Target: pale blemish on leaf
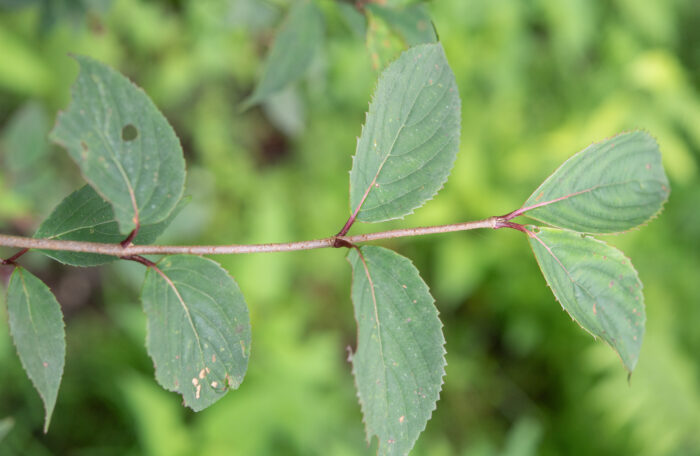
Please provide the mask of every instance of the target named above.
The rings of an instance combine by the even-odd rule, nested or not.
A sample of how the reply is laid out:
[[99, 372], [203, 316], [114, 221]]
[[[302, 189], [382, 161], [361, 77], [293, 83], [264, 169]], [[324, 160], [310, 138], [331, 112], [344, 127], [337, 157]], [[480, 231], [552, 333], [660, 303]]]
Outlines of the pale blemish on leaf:
[[[155, 362], [157, 380], [166, 388], [182, 394], [185, 405], [198, 412], [222, 398], [227, 389], [209, 387], [214, 380], [219, 386], [221, 378], [236, 378], [229, 385], [234, 390], [242, 380], [247, 368], [248, 359], [237, 347], [248, 346], [250, 339], [249, 318], [243, 297], [233, 279], [216, 262], [197, 256], [176, 255], [162, 260], [154, 267], [149, 268], [143, 288], [142, 299], [148, 320], [148, 349]], [[171, 362], [174, 352], [181, 357], [178, 363]], [[211, 359], [216, 360], [216, 365], [207, 365]], [[183, 387], [191, 382], [194, 387]], [[218, 353], [219, 347], [226, 349]], [[212, 353], [216, 347], [217, 354]]]
[[[351, 358], [368, 440], [376, 435], [380, 442], [378, 454], [408, 454], [434, 410], [441, 387], [445, 362], [441, 324], [428, 289], [409, 260], [387, 249], [371, 246], [363, 246], [350, 252], [348, 258], [353, 268], [352, 298], [358, 327], [358, 346]], [[416, 398], [402, 392], [411, 390], [419, 392]], [[397, 434], [395, 428], [397, 422], [403, 424], [401, 433]], [[421, 340], [416, 339], [415, 334], [422, 334]]]

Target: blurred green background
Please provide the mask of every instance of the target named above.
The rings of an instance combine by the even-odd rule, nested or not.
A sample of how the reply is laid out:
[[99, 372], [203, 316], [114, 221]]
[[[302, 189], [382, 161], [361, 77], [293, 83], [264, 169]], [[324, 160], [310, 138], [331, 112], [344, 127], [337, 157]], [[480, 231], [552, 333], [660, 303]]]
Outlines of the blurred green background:
[[[436, 199], [402, 221], [352, 228], [355, 232], [464, 221], [510, 212], [566, 158], [593, 142], [626, 130], [644, 127], [658, 139], [673, 191], [663, 214], [641, 230], [604, 239], [622, 249], [633, 261], [645, 286], [648, 323], [640, 360], [631, 382], [611, 348], [582, 331], [556, 304], [521, 233], [514, 232], [471, 232], [382, 242], [412, 259], [431, 288], [444, 323], [447, 342], [447, 376], [439, 405], [412, 455], [689, 455], [700, 454], [700, 210], [700, 4], [695, 0], [436, 0], [427, 5], [456, 76], [463, 102], [461, 150], [449, 180]], [[67, 54], [88, 54], [115, 67], [145, 89], [179, 133], [188, 163], [187, 192], [193, 199], [159, 243], [277, 243], [335, 234], [348, 216], [348, 170], [377, 74], [363, 37], [335, 1], [318, 0], [325, 17], [326, 41], [304, 80], [260, 107], [241, 114], [238, 108], [259, 77], [264, 56], [288, 5], [287, 1], [225, 0], [0, 0], [0, 232], [29, 236], [56, 203], [82, 182], [66, 154], [45, 139], [58, 110], [66, 106], [78, 66]], [[217, 257], [237, 280], [249, 304], [253, 328], [252, 356], [245, 383], [209, 409], [196, 414], [182, 407], [180, 397], [158, 387], [144, 346], [146, 325], [138, 297], [144, 267], [134, 263], [91, 269], [61, 267], [33, 252], [21, 260], [57, 294], [66, 314], [68, 354], [63, 382], [49, 434], [42, 434], [43, 405], [22, 370], [7, 330], [4, 304], [0, 309], [0, 455], [373, 455], [366, 443], [346, 348], [355, 346], [355, 330], [350, 297], [350, 268], [341, 249], [304, 252]], [[0, 268], [0, 283], [5, 284], [10, 268]]]

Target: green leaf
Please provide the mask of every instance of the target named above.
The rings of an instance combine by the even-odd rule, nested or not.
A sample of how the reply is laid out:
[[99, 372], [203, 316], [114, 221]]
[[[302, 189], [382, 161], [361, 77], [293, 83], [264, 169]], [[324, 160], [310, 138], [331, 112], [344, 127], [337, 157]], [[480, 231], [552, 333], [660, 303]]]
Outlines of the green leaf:
[[1, 420], [0, 421], [0, 443], [1, 443], [3, 439], [4, 439], [14, 426], [14, 419], [10, 417], [7, 417]]
[[646, 132], [636, 131], [622, 134], [592, 145], [570, 158], [549, 177], [530, 197], [520, 211], [535, 219], [554, 226], [589, 233], [611, 233], [625, 231], [643, 224], [659, 213], [669, 195], [670, 187], [661, 162], [661, 155], [656, 141]]
[[430, 17], [424, 4], [417, 4], [411, 5], [401, 8], [391, 8], [376, 4], [370, 3], [367, 8], [372, 14], [381, 18], [393, 28], [403, 40], [408, 47], [426, 43], [436, 43], [438, 40]]
[[28, 102], [13, 114], [2, 134], [1, 144], [8, 169], [14, 173], [22, 172], [37, 165], [37, 162], [44, 159], [48, 152], [48, 143], [46, 136], [49, 130], [49, 121], [48, 116], [43, 106], [36, 102]]
[[405, 52], [381, 74], [359, 141], [350, 176], [350, 195], [351, 209], [358, 220], [374, 222], [403, 217], [435, 195], [445, 182], [454, 162], [459, 146], [460, 124], [460, 100], [454, 76], [446, 59], [442, 44], [418, 45]]
[[45, 418], [44, 433], [48, 430], [52, 414], [54, 409], [64, 367], [66, 349], [63, 316], [60, 306], [47, 286], [24, 268], [17, 266], [13, 272], [7, 290], [7, 305], [10, 329], [21, 363], [40, 395], [45, 407]]
[[196, 411], [204, 409], [225, 395], [228, 390], [238, 388], [246, 372], [250, 351], [251, 331], [247, 307], [236, 282], [214, 261], [195, 256], [179, 255], [165, 257], [158, 262], [157, 269], [152, 267], [147, 271], [141, 297], [148, 322], [147, 349], [156, 367], [156, 379], [164, 388], [183, 394], [184, 404]]
[[562, 306], [578, 324], [594, 336], [602, 338], [618, 353], [627, 370], [632, 372], [637, 362], [644, 332], [645, 313], [641, 283], [631, 262], [618, 250], [594, 238], [575, 232], [550, 228], [541, 228], [528, 226], [530, 243], [547, 283]]
[[79, 166], [85, 178], [103, 198], [112, 204], [120, 232], [126, 236], [137, 226], [158, 223], [167, 218], [180, 200], [184, 190], [185, 168], [182, 148], [171, 126], [144, 92], [119, 73], [103, 64], [83, 56], [76, 56], [81, 70], [72, 90], [73, 100], [67, 111], [60, 114], [57, 123], [50, 136], [53, 141], [65, 147]]
[[364, 418], [368, 441], [375, 435], [379, 438], [379, 455], [403, 455], [409, 452], [435, 409], [443, 381], [445, 362], [444, 339], [438, 313], [428, 289], [410, 260], [390, 250], [373, 246], [362, 246], [359, 254], [354, 248], [350, 251], [348, 259], [353, 269], [352, 297], [358, 328], [358, 346], [352, 359], [358, 394]]
[[243, 109], [247, 109], [301, 78], [311, 63], [318, 47], [323, 39], [323, 17], [312, 1], [302, 1], [294, 4], [291, 8], [282, 26], [278, 32], [267, 56], [261, 80], [250, 97], [243, 104]]
[[366, 9], [365, 12], [367, 18], [366, 41], [367, 48], [371, 57], [372, 65], [375, 70], [383, 70], [389, 63], [398, 58], [401, 53], [408, 48], [408, 47], [402, 39], [383, 18], [373, 14], [370, 10]]
[[360, 38], [365, 37], [367, 25], [365, 16], [359, 11], [355, 5], [341, 2], [336, 2], [335, 4], [339, 10], [340, 15], [349, 29], [350, 29], [355, 36]]
[[[120, 232], [111, 205], [102, 199], [92, 187], [86, 185], [68, 196], [57, 206], [51, 214], [39, 227], [34, 236], [36, 238], [108, 243], [117, 244], [126, 238]], [[44, 254], [62, 263], [74, 266], [95, 266], [107, 263], [118, 259], [111, 256], [95, 254], [65, 251], [55, 251], [41, 250]], [[142, 226], [133, 241], [134, 244], [152, 244], [169, 225], [189, 201], [189, 197], [183, 197], [167, 219], [155, 224]]]

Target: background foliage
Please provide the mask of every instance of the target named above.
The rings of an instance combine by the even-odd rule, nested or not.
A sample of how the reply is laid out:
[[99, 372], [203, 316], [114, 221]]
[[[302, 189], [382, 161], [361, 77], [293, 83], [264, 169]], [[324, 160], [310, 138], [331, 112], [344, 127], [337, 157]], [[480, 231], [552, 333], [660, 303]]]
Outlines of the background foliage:
[[[448, 455], [613, 454], [700, 454], [700, 331], [700, 308], [695, 285], [700, 271], [700, 181], [700, 54], [697, 49], [700, 10], [693, 0], [587, 2], [583, 0], [441, 0], [426, 4], [457, 79], [462, 101], [462, 137], [456, 165], [440, 197], [405, 219], [381, 225], [387, 228], [456, 222], [504, 213], [516, 208], [557, 165], [589, 143], [632, 128], [647, 128], [659, 141], [673, 192], [663, 215], [641, 231], [604, 239], [626, 251], [645, 285], [647, 329], [639, 361], [630, 385], [615, 353], [573, 324], [548, 291], [522, 234], [513, 232], [471, 232], [382, 243], [411, 258], [431, 288], [446, 327], [447, 375], [439, 406], [413, 454]], [[65, 108], [78, 67], [67, 52], [90, 55], [114, 66], [144, 88], [180, 135], [188, 164], [187, 192], [193, 196], [161, 243], [245, 243], [309, 239], [335, 234], [347, 217], [348, 170], [377, 74], [358, 24], [347, 19], [337, 2], [319, 1], [325, 17], [325, 42], [300, 83], [247, 113], [238, 110], [262, 72], [262, 61], [289, 2], [252, 0], [25, 2], [0, 2], [0, 231], [30, 236], [59, 200], [82, 183], [65, 153], [45, 140], [58, 108]], [[271, 454], [368, 454], [345, 350], [356, 338], [350, 295], [350, 267], [339, 250], [216, 258], [236, 277], [249, 305], [254, 338], [249, 371], [241, 388], [198, 415], [180, 406], [180, 398], [159, 388], [144, 347], [145, 319], [137, 298], [143, 270], [139, 264], [113, 264], [97, 270], [62, 267], [34, 253], [21, 260], [56, 292], [66, 315], [68, 351], [64, 378], [49, 435], [42, 435], [42, 403], [24, 374], [4, 324], [0, 325], [0, 448], [1, 454]], [[6, 285], [10, 268], [1, 268], [2, 284]]]

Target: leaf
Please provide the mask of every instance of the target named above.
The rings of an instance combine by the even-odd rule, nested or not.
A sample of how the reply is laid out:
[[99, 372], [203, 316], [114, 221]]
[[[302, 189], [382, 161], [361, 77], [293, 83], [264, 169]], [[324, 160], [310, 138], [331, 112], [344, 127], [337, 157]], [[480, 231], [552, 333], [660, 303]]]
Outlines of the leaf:
[[376, 4], [371, 3], [366, 6], [372, 14], [381, 18], [393, 28], [403, 40], [408, 47], [426, 43], [436, 43], [438, 40], [430, 17], [424, 4], [417, 4], [411, 5], [401, 8], [391, 8]]
[[366, 32], [366, 17], [358, 10], [356, 6], [348, 3], [336, 2], [335, 4], [339, 11], [341, 17], [347, 26], [354, 35], [361, 38], [365, 36]]
[[562, 306], [578, 324], [594, 336], [602, 338], [618, 353], [626, 369], [631, 373], [637, 362], [644, 332], [645, 314], [641, 283], [631, 262], [618, 250], [594, 238], [575, 232], [550, 228], [540, 228], [528, 226], [530, 243], [547, 283]]
[[[115, 244], [124, 240], [124, 236], [120, 232], [111, 205], [102, 199], [92, 187], [86, 185], [68, 196], [57, 206], [51, 214], [39, 227], [34, 237], [38, 238], [107, 243]], [[115, 261], [116, 257], [104, 255], [78, 252], [40, 250], [46, 255], [62, 263], [74, 266], [95, 266]], [[183, 197], [167, 219], [155, 224], [142, 226], [133, 241], [134, 244], [152, 244], [169, 225], [189, 201], [189, 197]]]
[[0, 140], [0, 156], [4, 165], [3, 169], [8, 171], [7, 176], [11, 193], [20, 197], [26, 205], [38, 212], [42, 213], [55, 203], [53, 196], [50, 192], [55, 192], [58, 178], [56, 167], [50, 164], [48, 134], [50, 127], [48, 115], [45, 108], [39, 103], [35, 101], [29, 101], [13, 113], [2, 133]]
[[367, 18], [366, 41], [366, 45], [370, 55], [373, 69], [378, 71], [384, 69], [389, 63], [398, 58], [401, 53], [408, 48], [408, 47], [402, 39], [390, 26], [384, 19], [379, 16], [375, 15], [367, 8], [365, 12]]
[[318, 47], [323, 39], [323, 19], [319, 10], [312, 1], [302, 1], [294, 4], [291, 8], [282, 26], [278, 32], [267, 56], [261, 80], [250, 97], [242, 104], [243, 111], [256, 104], [301, 78], [304, 73], [311, 63]]
[[64, 147], [79, 166], [85, 178], [98, 193], [113, 206], [120, 232], [125, 235], [131, 232], [138, 224], [145, 225], [161, 222], [169, 216], [182, 196], [184, 188], [185, 168], [182, 148], [171, 126], [144, 92], [119, 73], [103, 64], [83, 56], [75, 56], [81, 70], [72, 90], [73, 101], [67, 110], [59, 115], [57, 123], [50, 136], [52, 140]]
[[7, 291], [7, 305], [10, 329], [21, 363], [42, 399], [45, 409], [45, 418], [44, 433], [48, 430], [55, 404], [63, 372], [66, 352], [64, 323], [61, 309], [53, 294], [45, 284], [22, 267], [17, 266], [11, 276]]
[[358, 328], [358, 346], [352, 359], [358, 394], [364, 418], [368, 441], [375, 435], [379, 437], [379, 455], [405, 455], [411, 450], [435, 408], [443, 381], [445, 362], [444, 339], [438, 313], [428, 289], [410, 260], [390, 250], [373, 246], [362, 246], [359, 253], [354, 249], [350, 251], [348, 259], [353, 269], [352, 297]]
[[0, 444], [2, 441], [12, 429], [14, 426], [14, 419], [10, 417], [7, 417], [1, 420], [0, 421]]
[[247, 367], [251, 341], [251, 331], [247, 307], [236, 282], [214, 261], [194, 256], [179, 255], [165, 257], [159, 261], [156, 268], [151, 268], [147, 271], [141, 297], [148, 322], [147, 349], [155, 364], [157, 381], [166, 389], [182, 394], [185, 405], [196, 411], [200, 411], [217, 401], [230, 389], [237, 389], [244, 377]]
[[433, 197], [445, 182], [454, 162], [458, 148], [460, 129], [460, 100], [454, 76], [447, 62], [442, 46], [438, 43], [413, 47], [404, 53], [382, 73], [359, 140], [350, 176], [350, 193], [351, 209], [357, 220], [374, 222], [403, 217]]
[[625, 231], [643, 224], [659, 213], [669, 196], [670, 186], [662, 165], [660, 152], [656, 141], [646, 132], [637, 131], [622, 134], [592, 145], [570, 158], [549, 177], [526, 201], [521, 212], [527, 212], [528, 216], [554, 226], [589, 233], [611, 233]]
[[44, 159], [48, 152], [48, 142], [45, 137], [49, 130], [49, 123], [48, 116], [42, 105], [36, 102], [28, 102], [14, 113], [2, 133], [2, 146], [8, 169], [14, 173], [26, 171], [37, 165], [37, 162]]

